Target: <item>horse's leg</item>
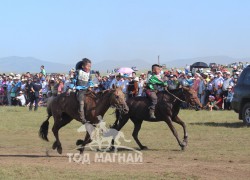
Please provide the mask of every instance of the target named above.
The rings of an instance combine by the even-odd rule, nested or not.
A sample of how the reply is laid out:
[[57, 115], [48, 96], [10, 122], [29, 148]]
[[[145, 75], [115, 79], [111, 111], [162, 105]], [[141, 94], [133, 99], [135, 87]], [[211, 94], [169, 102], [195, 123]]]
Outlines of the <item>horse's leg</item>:
[[80, 151], [80, 154], [82, 154], [86, 145], [90, 143], [92, 141], [90, 136], [88, 132], [86, 132], [85, 139], [84, 140], [80, 139], [77, 140], [76, 145], [79, 146], [81, 145], [82, 146], [77, 149], [78, 150]]
[[63, 116], [57, 115], [59, 116], [54, 116], [55, 123], [54, 124], [52, 130], [54, 135], [56, 139], [56, 140], [53, 145], [52, 148], [55, 149], [57, 148], [57, 152], [60, 154], [62, 154], [62, 148], [61, 143], [59, 139], [59, 135], [58, 132], [60, 129], [60, 128], [64, 126], [70, 122], [71, 122], [72, 118], [69, 116], [65, 114], [61, 115]]
[[121, 117], [121, 112], [120, 111], [116, 109], [115, 113], [116, 117], [116, 119], [114, 123], [111, 127], [112, 128], [116, 128], [118, 125], [119, 121], [122, 116]]
[[173, 121], [182, 126], [183, 127], [184, 135], [183, 143], [186, 147], [187, 146], [188, 140], [188, 133], [187, 132], [185, 123], [177, 116], [174, 118], [173, 117]]
[[94, 130], [95, 126], [91, 124], [85, 124], [86, 130], [87, 130], [84, 141], [80, 139], [79, 138], [76, 142], [76, 145], [79, 146], [81, 145], [82, 146], [77, 149], [78, 150], [80, 151], [80, 154], [82, 154], [87, 143], [88, 145], [92, 140], [90, 136], [91, 133], [91, 136]]
[[141, 128], [141, 127], [143, 120], [131, 119], [133, 121], [134, 125], [134, 129], [132, 135], [134, 139], [140, 148], [141, 150], [145, 150], [148, 149], [147, 146], [143, 146], [139, 140], [138, 138], [138, 134]]
[[183, 151], [185, 147], [185, 143], [184, 145], [180, 140], [178, 136], [178, 134], [174, 126], [173, 125], [172, 120], [170, 116], [167, 116], [165, 119], [165, 121], [168, 125], [170, 129], [175, 137], [180, 146], [181, 146], [181, 147]]
[[[112, 128], [118, 130], [116, 131], [120, 131], [123, 127], [128, 121], [129, 120], [129, 116], [127, 115], [126, 115], [120, 120], [116, 120], [115, 124], [112, 126]], [[114, 150], [114, 147], [115, 137], [113, 137], [111, 144], [110, 150]], [[118, 125], [117, 123], [118, 121]]]

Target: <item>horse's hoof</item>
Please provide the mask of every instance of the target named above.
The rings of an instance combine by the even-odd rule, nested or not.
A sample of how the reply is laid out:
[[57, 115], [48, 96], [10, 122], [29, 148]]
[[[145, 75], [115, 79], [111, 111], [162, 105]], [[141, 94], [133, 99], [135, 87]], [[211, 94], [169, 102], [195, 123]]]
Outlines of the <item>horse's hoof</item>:
[[57, 147], [57, 142], [55, 141], [52, 146], [52, 148], [54, 151]]
[[84, 141], [80, 139], [79, 138], [76, 142], [76, 144], [77, 146], [85, 144], [84, 143]]
[[116, 150], [117, 152], [117, 149], [113, 146], [110, 147], [106, 149], [110, 152], [114, 152]]
[[147, 146], [143, 146], [142, 145], [141, 150], [148, 150], [148, 147]]
[[188, 146], [187, 145], [187, 141], [184, 140], [182, 144], [183, 144], [184, 147]]
[[185, 143], [185, 147], [188, 143], [188, 140], [186, 139], [184, 139], [183, 142], [184, 145]]
[[83, 154], [84, 150], [84, 148], [80, 148], [76, 149], [78, 150], [80, 154]]
[[185, 144], [181, 144], [181, 150], [183, 150], [184, 151], [186, 147], [186, 145]]
[[62, 154], [62, 147], [58, 147], [57, 150], [58, 153], [61, 154]]

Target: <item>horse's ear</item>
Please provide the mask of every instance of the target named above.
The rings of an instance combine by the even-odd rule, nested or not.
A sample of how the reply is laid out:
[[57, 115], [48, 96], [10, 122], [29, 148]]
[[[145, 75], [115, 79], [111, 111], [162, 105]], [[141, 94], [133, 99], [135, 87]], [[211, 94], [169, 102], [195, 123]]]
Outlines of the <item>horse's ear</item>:
[[112, 89], [116, 89], [118, 87], [114, 84], [112, 84]]

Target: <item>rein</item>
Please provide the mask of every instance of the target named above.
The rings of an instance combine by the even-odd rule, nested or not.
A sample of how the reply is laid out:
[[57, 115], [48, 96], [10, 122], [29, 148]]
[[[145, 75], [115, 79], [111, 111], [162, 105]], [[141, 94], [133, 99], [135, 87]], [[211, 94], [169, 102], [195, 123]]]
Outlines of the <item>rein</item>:
[[165, 88], [165, 91], [175, 98], [176, 99], [184, 103], [188, 103], [187, 102], [179, 98], [170, 92]]
[[187, 102], [179, 98], [170, 92], [169, 92], [167, 88], [165, 88], [165, 91], [175, 98], [176, 99], [184, 103], [186, 103], [190, 106], [194, 108], [196, 107]]

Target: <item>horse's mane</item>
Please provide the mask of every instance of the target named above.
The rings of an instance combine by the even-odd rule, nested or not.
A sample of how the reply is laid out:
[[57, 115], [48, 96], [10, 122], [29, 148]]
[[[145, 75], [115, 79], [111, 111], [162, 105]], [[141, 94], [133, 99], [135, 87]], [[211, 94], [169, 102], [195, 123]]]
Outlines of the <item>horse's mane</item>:
[[96, 100], [97, 100], [104, 97], [107, 93], [111, 92], [113, 90], [104, 90], [96, 93], [92, 91], [88, 91], [90, 92], [85, 95], [87, 96]]

